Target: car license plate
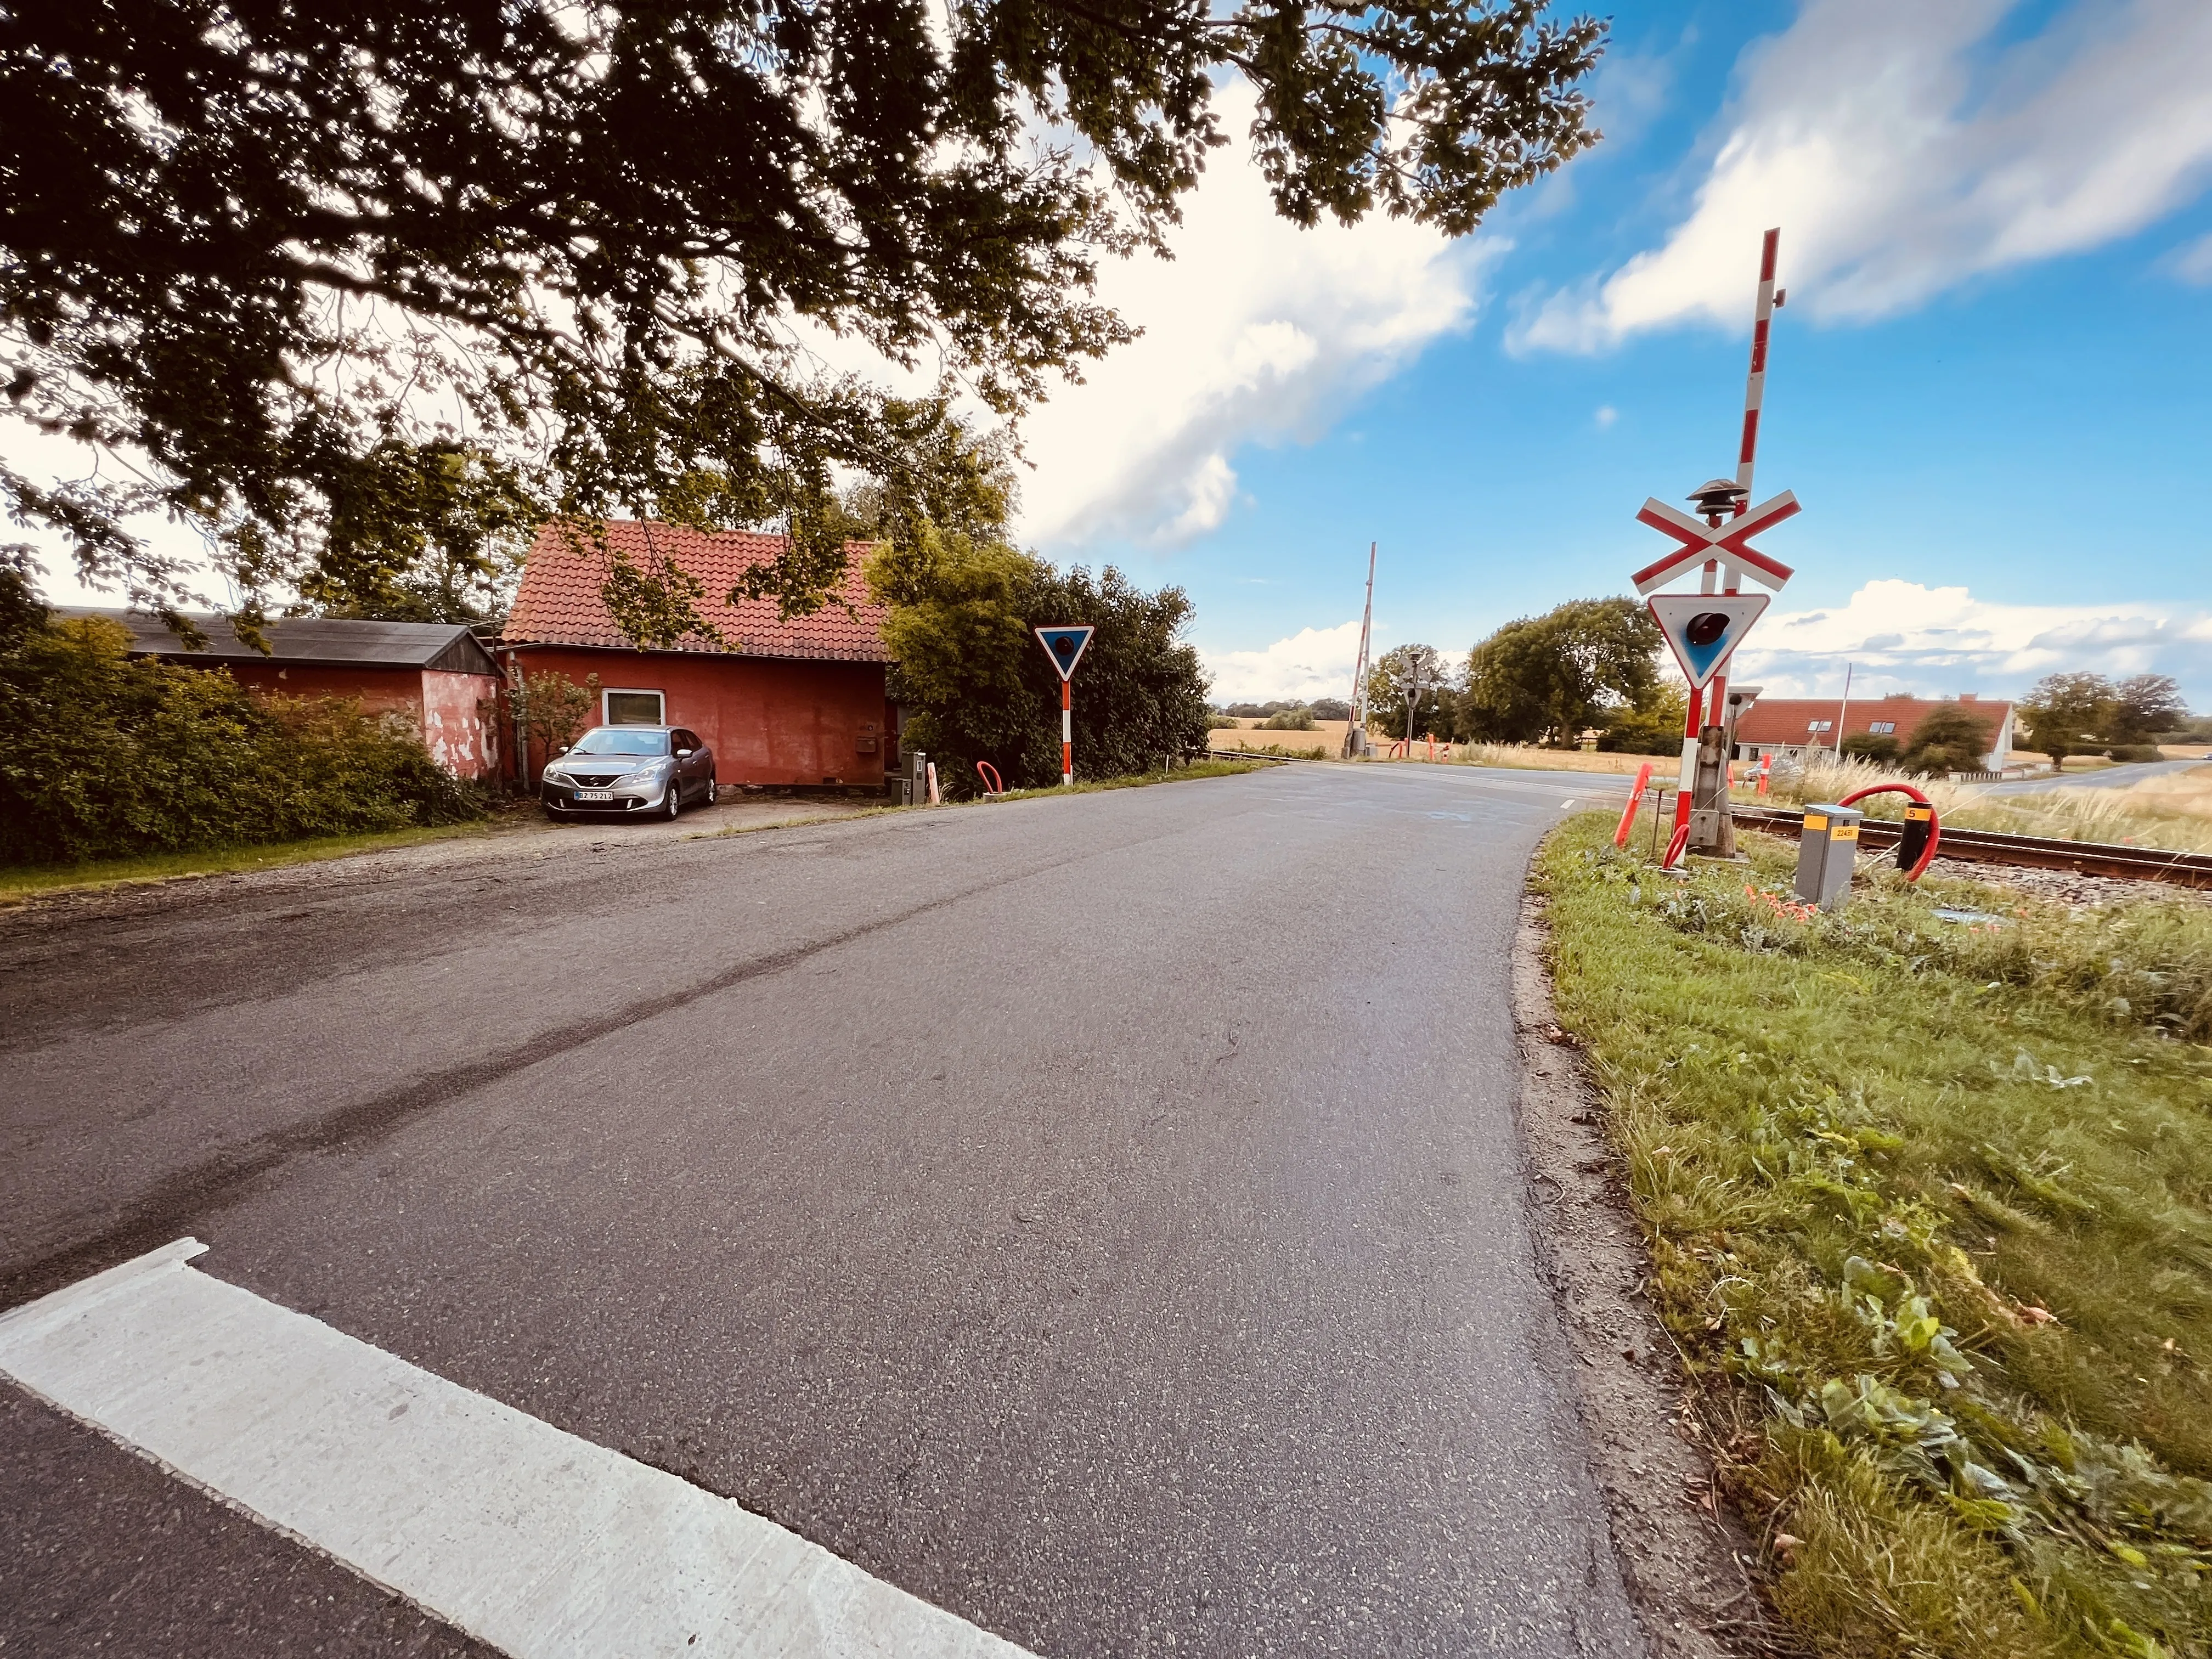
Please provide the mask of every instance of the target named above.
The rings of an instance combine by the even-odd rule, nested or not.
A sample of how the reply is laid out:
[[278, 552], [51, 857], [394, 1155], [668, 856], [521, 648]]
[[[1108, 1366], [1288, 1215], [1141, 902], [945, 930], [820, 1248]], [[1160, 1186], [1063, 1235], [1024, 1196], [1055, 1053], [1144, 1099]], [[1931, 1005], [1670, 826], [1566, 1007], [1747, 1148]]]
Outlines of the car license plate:
[[613, 797], [611, 790], [600, 790], [583, 789], [576, 791], [575, 799], [580, 802], [611, 802]]

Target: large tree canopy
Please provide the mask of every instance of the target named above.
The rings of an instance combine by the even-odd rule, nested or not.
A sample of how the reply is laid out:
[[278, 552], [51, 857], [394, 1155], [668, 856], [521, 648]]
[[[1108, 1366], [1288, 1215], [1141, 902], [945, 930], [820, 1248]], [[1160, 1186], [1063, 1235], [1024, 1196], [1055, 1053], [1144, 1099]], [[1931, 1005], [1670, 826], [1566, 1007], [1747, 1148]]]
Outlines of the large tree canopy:
[[1650, 710], [1659, 692], [1658, 655], [1664, 641], [1646, 609], [1625, 597], [1571, 601], [1538, 617], [1519, 619], [1500, 629], [1471, 651], [1463, 708], [1467, 734], [1475, 738], [1574, 747], [1585, 728], [1601, 726], [1622, 709]]
[[795, 344], [811, 327], [857, 337], [1011, 415], [1127, 331], [1090, 293], [1097, 258], [1160, 240], [1220, 134], [1211, 94], [1233, 65], [1258, 91], [1253, 143], [1281, 213], [1302, 224], [1385, 210], [1463, 234], [1498, 199], [1594, 142], [1580, 86], [1603, 40], [1595, 21], [1546, 21], [1540, 0], [1407, 0], [1372, 9], [1253, 0], [772, 0], [772, 3], [405, 0], [350, 6], [279, 0], [78, 0], [0, 9], [0, 353], [17, 414], [127, 459], [131, 467], [58, 489], [0, 468], [0, 485], [19, 520], [67, 531], [87, 574], [159, 605], [183, 598], [182, 578], [123, 530], [129, 514], [160, 509], [214, 528], [228, 574], [249, 597], [285, 584], [376, 592], [453, 517], [453, 454], [498, 495], [580, 519], [628, 511], [705, 526], [780, 525], [792, 550], [758, 582], [796, 611], [820, 603], [842, 558], [832, 486], [851, 468], [893, 482], [928, 470], [930, 422], [893, 418], [876, 389], [810, 372]]

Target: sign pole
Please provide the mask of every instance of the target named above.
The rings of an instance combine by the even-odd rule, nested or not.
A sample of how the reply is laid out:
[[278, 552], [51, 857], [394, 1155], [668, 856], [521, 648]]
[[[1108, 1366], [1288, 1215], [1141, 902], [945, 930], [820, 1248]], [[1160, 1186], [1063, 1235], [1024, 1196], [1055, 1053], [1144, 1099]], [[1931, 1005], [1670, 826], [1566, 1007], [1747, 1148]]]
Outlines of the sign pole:
[[1072, 755], [1072, 679], [1063, 678], [1061, 708], [1062, 718], [1063, 787], [1073, 787]]

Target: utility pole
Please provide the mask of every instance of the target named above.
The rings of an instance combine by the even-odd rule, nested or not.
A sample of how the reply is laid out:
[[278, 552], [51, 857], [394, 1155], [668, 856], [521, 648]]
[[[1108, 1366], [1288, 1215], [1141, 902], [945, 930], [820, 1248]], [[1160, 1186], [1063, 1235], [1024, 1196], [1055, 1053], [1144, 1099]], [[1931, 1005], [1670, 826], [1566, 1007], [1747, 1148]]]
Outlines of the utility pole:
[[1360, 641], [1355, 667], [1352, 702], [1352, 718], [1347, 727], [1342, 754], [1347, 758], [1365, 753], [1364, 728], [1368, 713], [1367, 686], [1371, 620], [1372, 593], [1377, 543], [1370, 540], [1370, 554]]

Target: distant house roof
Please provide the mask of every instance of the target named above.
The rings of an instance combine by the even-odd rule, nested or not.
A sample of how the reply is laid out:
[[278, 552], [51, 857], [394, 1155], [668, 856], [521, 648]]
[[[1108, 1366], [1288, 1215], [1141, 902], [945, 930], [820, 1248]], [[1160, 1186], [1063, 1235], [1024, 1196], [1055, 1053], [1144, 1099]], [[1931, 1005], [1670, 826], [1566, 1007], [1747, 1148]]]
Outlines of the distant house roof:
[[[1901, 745], [1909, 745], [1912, 733], [1930, 713], [1947, 705], [1944, 702], [1905, 696], [1853, 698], [1843, 714], [1844, 724], [1839, 732], [1835, 726], [1841, 699], [1759, 699], [1739, 720], [1735, 740], [1741, 745], [1804, 745], [1816, 738], [1820, 747], [1832, 747], [1842, 737], [1870, 732], [1876, 724], [1887, 724]], [[1967, 695], [1956, 700], [1957, 705], [1987, 725], [1991, 744], [1999, 741], [2013, 706], [2009, 701], [1982, 699]], [[1824, 720], [1831, 723], [1826, 730], [1812, 733], [1811, 723]]]
[[[865, 544], [850, 544], [846, 579], [824, 608], [811, 615], [782, 620], [773, 599], [726, 603], [726, 597], [744, 572], [777, 556], [785, 544], [779, 536], [737, 532], [705, 532], [655, 522], [614, 520], [606, 525], [607, 542], [645, 573], [663, 556], [704, 585], [698, 610], [722, 635], [726, 646], [694, 636], [673, 648], [711, 654], [730, 652], [765, 658], [889, 661], [881, 631], [887, 611], [870, 599], [859, 567]], [[608, 556], [587, 544], [580, 552], [557, 526], [542, 527], [527, 556], [522, 582], [499, 643], [634, 649], [609, 612], [599, 592], [608, 574]]]
[[101, 616], [122, 624], [134, 635], [132, 655], [172, 658], [190, 663], [251, 662], [332, 666], [388, 666], [489, 674], [499, 672], [495, 661], [465, 625], [334, 618], [278, 618], [264, 624], [262, 633], [270, 647], [266, 653], [239, 637], [226, 618], [211, 615], [193, 616], [209, 641], [204, 649], [193, 650], [156, 618], [118, 610], [79, 609], [69, 614]]

